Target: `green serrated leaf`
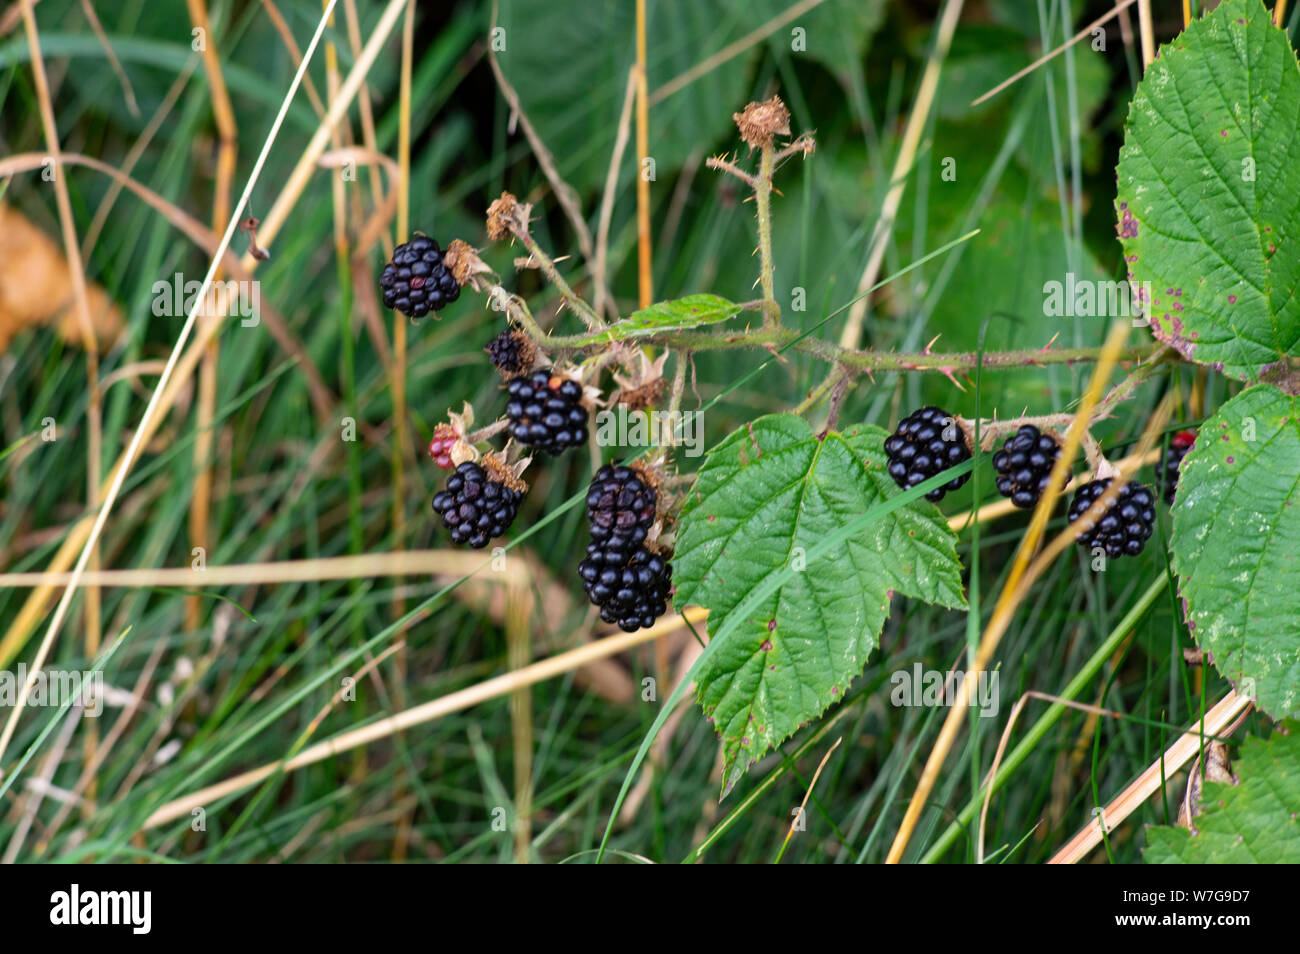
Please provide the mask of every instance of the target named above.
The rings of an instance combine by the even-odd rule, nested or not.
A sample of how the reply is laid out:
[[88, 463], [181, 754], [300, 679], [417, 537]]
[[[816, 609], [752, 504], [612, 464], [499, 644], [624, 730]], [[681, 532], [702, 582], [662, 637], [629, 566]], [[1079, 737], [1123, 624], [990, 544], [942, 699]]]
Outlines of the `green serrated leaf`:
[[1182, 827], [1154, 826], [1148, 829], [1144, 859], [1149, 863], [1219, 864], [1224, 863], [1300, 863], [1300, 723], [1291, 722], [1274, 732], [1266, 742], [1253, 737], [1246, 739], [1234, 769], [1239, 783], [1206, 781], [1203, 785], [1199, 810], [1194, 820], [1196, 834]]
[[637, 336], [691, 328], [724, 321], [743, 311], [742, 306], [712, 294], [696, 294], [674, 300], [658, 302], [636, 312], [610, 326], [607, 330], [595, 333], [583, 339], [584, 343], [629, 339]]
[[869, 424], [819, 438], [799, 416], [772, 414], [734, 432], [708, 455], [683, 511], [674, 560], [677, 606], [700, 605], [709, 608], [709, 632], [716, 635], [729, 614], [756, 586], [792, 570], [752, 617], [738, 622], [697, 677], [698, 696], [706, 715], [714, 721], [725, 745], [724, 795], [742, 775], [748, 765], [840, 698], [874, 649], [895, 592], [951, 607], [965, 606], [954, 535], [932, 505], [917, 500], [869, 524], [836, 555], [807, 565], [804, 556], [828, 534], [900, 492], [885, 470], [884, 431]]
[[1189, 627], [1200, 647], [1211, 652], [1218, 671], [1274, 719], [1300, 715], [1300, 530], [1300, 401], [1270, 385], [1257, 385], [1238, 394], [1201, 426], [1194, 446], [1182, 462], [1174, 508], [1172, 549]]
[[1294, 243], [1300, 240], [1300, 113], [1300, 67], [1285, 34], [1271, 23], [1269, 13], [1259, 0], [1227, 0], [1162, 48], [1139, 85], [1131, 106], [1118, 168], [1117, 224], [1131, 279], [1146, 288], [1153, 333], [1191, 359], [1245, 380], [1257, 380], [1266, 366], [1300, 352], [1300, 256]]

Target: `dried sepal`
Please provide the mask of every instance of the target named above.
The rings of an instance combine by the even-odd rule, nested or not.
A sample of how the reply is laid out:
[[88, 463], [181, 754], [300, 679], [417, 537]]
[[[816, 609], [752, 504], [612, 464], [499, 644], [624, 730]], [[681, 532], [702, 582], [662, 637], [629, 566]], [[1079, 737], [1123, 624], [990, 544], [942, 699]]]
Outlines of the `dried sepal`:
[[733, 119], [736, 123], [742, 139], [751, 149], [771, 146], [776, 135], [790, 135], [790, 112], [779, 97], [774, 95], [771, 99], [760, 103], [750, 103], [739, 113], [733, 114]]
[[532, 208], [530, 204], [519, 202], [513, 194], [504, 190], [500, 197], [492, 202], [487, 211], [486, 227], [489, 238], [493, 240], [501, 240], [513, 234], [527, 233]]
[[522, 494], [527, 492], [528, 486], [520, 477], [531, 461], [530, 457], [510, 463], [493, 453], [487, 453], [481, 458], [480, 464], [491, 479], [496, 480], [508, 488]]
[[454, 239], [445, 251], [443, 259], [446, 266], [460, 286], [469, 285], [475, 275], [492, 275], [492, 269], [481, 260], [476, 249], [460, 239]]

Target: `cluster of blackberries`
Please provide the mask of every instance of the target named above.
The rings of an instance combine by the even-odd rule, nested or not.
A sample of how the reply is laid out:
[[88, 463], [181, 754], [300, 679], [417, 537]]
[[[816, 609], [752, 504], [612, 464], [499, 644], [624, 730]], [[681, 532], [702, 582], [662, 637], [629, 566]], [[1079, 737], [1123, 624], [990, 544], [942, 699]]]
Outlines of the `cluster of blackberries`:
[[[941, 409], [929, 405], [907, 416], [884, 444], [888, 459], [888, 472], [899, 486], [907, 490], [971, 457], [966, 433], [953, 417]], [[1018, 508], [1031, 509], [1038, 503], [1062, 450], [1056, 436], [1030, 424], [1023, 424], [992, 457], [998, 491]], [[1076, 542], [1087, 548], [1101, 546], [1110, 557], [1138, 554], [1154, 530], [1156, 493], [1141, 483], [1131, 481], [1122, 488], [1115, 502], [1098, 518], [1090, 518]], [[1173, 502], [1181, 462], [1192, 446], [1196, 432], [1187, 429], [1174, 435], [1157, 468], [1157, 484], [1166, 501]], [[1076, 523], [1112, 482], [1110, 477], [1086, 483], [1075, 492], [1068, 511], [1069, 522]], [[925, 494], [933, 502], [967, 482], [967, 473]]]
[[1192, 447], [1196, 434], [1194, 430], [1182, 430], [1173, 435], [1166, 450], [1162, 450], [1161, 456], [1156, 468], [1156, 483], [1168, 505], [1173, 505], [1180, 472], [1181, 463]]
[[628, 632], [650, 626], [666, 611], [671, 583], [671, 565], [664, 556], [646, 546], [644, 541], [656, 518], [658, 493], [635, 469], [615, 463], [602, 466], [592, 480], [587, 497], [587, 515], [591, 536], [586, 557], [577, 567], [585, 591], [593, 604], [599, 607], [601, 619]]
[[[1147, 539], [1151, 536], [1155, 522], [1155, 495], [1145, 485], [1130, 481], [1121, 488], [1115, 501], [1097, 518], [1086, 518], [1076, 542], [1089, 549], [1100, 545], [1111, 559], [1125, 555], [1134, 556], [1141, 552]], [[1068, 517], [1070, 523], [1077, 522], [1105, 491], [1113, 479], [1105, 478], [1086, 483], [1076, 491], [1069, 508]]]
[[1010, 499], [1017, 508], [1032, 509], [1048, 485], [1050, 474], [1060, 453], [1060, 446], [1054, 436], [1042, 433], [1035, 425], [1025, 424], [1003, 444], [1003, 448], [994, 454], [992, 463], [997, 474], [996, 487], [1001, 495]]
[[[904, 418], [895, 432], [885, 442], [884, 447], [888, 456], [888, 472], [900, 487], [908, 489], [972, 457], [964, 431], [946, 411], [927, 405]], [[969, 471], [926, 493], [926, 499], [938, 502], [948, 491], [959, 489], [969, 478]]]
[[444, 488], [433, 499], [433, 509], [440, 515], [454, 542], [477, 548], [484, 548], [492, 538], [501, 535], [512, 523], [517, 515], [523, 492], [508, 486], [504, 480], [491, 477], [478, 462], [466, 462], [459, 465], [448, 479]]
[[507, 386], [508, 400], [506, 410], [511, 435], [521, 444], [552, 455], [559, 455], [569, 448], [586, 443], [588, 435], [588, 411], [582, 403], [583, 389], [580, 383], [549, 368], [539, 369], [526, 376], [514, 379]]
[[384, 305], [413, 318], [422, 318], [431, 311], [437, 311], [456, 300], [460, 293], [460, 285], [445, 264], [442, 251], [436, 241], [418, 231], [411, 240], [396, 247], [391, 261], [385, 265], [379, 280]]

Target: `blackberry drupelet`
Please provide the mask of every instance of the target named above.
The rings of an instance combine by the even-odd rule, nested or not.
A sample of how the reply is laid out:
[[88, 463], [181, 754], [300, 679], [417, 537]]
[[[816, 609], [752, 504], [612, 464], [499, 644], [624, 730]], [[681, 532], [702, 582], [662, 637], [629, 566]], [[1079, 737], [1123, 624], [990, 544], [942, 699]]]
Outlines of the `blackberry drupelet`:
[[[884, 444], [888, 459], [888, 473], [901, 488], [908, 489], [945, 470], [970, 458], [971, 452], [967, 444], [965, 432], [947, 412], [934, 406], [926, 406], [907, 416]], [[970, 478], [968, 472], [925, 494], [930, 501], [938, 501], [949, 491], [958, 489]]]
[[636, 546], [629, 558], [613, 564], [597, 558], [614, 555], [609, 550], [602, 551], [597, 543], [588, 546], [589, 557], [579, 564], [578, 572], [583, 581], [584, 589], [592, 603], [599, 607], [601, 619], [608, 623], [614, 623], [627, 632], [650, 626], [666, 611], [671, 583], [671, 564], [667, 558], [642, 546]]
[[492, 363], [507, 381], [526, 373], [532, 366], [535, 355], [535, 349], [532, 343], [522, 332], [507, 329], [492, 339], [484, 349], [488, 354]]
[[[1153, 530], [1155, 519], [1155, 496], [1149, 488], [1137, 482], [1128, 482], [1121, 490], [1117, 499], [1098, 520], [1089, 519], [1076, 542], [1089, 549], [1100, 545], [1111, 559], [1125, 555], [1134, 556], [1140, 553]], [[1078, 489], [1069, 507], [1068, 518], [1070, 523], [1076, 522], [1105, 491], [1111, 482], [1111, 477], [1087, 483]]]
[[421, 233], [416, 233], [410, 241], [395, 247], [392, 261], [385, 265], [379, 280], [384, 305], [413, 318], [420, 318], [453, 302], [460, 296], [460, 286], [443, 261], [443, 254], [436, 241]]
[[484, 548], [491, 539], [505, 532], [516, 517], [523, 493], [490, 476], [477, 462], [466, 462], [459, 465], [448, 479], [444, 488], [433, 499], [433, 509], [440, 515], [454, 542], [477, 548]]
[[1195, 430], [1183, 430], [1176, 433], [1170, 440], [1168, 449], [1163, 451], [1156, 468], [1156, 483], [1166, 503], [1173, 505], [1182, 461], [1191, 449], [1196, 436]]
[[635, 469], [615, 463], [602, 466], [592, 479], [586, 501], [588, 519], [592, 540], [602, 548], [622, 552], [626, 561], [634, 548], [642, 543], [655, 520], [658, 498], [657, 490]]
[[553, 455], [559, 455], [569, 448], [586, 442], [588, 435], [588, 411], [582, 404], [583, 390], [579, 382], [559, 374], [552, 368], [544, 368], [510, 382], [507, 388], [508, 400], [506, 411], [511, 434], [519, 443]]
[[994, 454], [992, 462], [997, 475], [996, 484], [999, 494], [1010, 499], [1017, 508], [1032, 509], [1048, 485], [1050, 474], [1060, 453], [1060, 446], [1053, 435], [1042, 433], [1035, 425], [1025, 424], [1006, 440], [1001, 450]]

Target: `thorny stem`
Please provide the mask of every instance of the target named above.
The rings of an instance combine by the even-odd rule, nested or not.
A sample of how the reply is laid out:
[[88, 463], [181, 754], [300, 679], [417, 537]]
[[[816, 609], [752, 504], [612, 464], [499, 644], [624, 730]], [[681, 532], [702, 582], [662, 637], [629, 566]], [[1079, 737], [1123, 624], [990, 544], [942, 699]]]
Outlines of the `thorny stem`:
[[719, 157], [711, 157], [706, 160], [706, 167], [712, 169], [725, 172], [732, 175], [746, 183], [752, 189], [757, 189], [757, 181], [754, 176], [742, 170], [731, 162]]
[[773, 145], [769, 142], [761, 146], [760, 171], [753, 185], [757, 215], [761, 264], [760, 278], [765, 306], [764, 317], [764, 327], [777, 329], [780, 325], [781, 310], [775, 299], [774, 288], [774, 269], [772, 257], [771, 224], [771, 201], [773, 166]]
[[[1148, 360], [1142, 362], [1100, 400], [1090, 416], [1089, 425], [1094, 425], [1108, 417], [1111, 410], [1121, 401], [1129, 398], [1139, 385], [1150, 378], [1164, 361], [1172, 356], [1172, 350], [1167, 346], [1156, 346]], [[989, 419], [980, 421], [981, 450], [991, 450], [999, 438], [1026, 425], [1032, 425], [1043, 430], [1064, 430], [1070, 426], [1075, 416], [1071, 412], [1047, 415], [1029, 416], [1003, 420]], [[1085, 428], [1081, 440], [1086, 459], [1095, 473], [1110, 465], [1090, 429]], [[973, 433], [974, 420], [959, 419], [968, 432]]]
[[850, 376], [844, 373], [842, 369], [837, 367], [835, 371], [836, 379], [831, 394], [826, 420], [821, 434], [825, 435], [836, 427], [843, 402], [848, 392], [851, 382]]
[[518, 229], [511, 227], [512, 234], [528, 249], [532, 260], [540, 266], [549, 281], [560, 293], [563, 299], [579, 316], [591, 331], [605, 330], [605, 324], [588, 303], [576, 294], [559, 272], [554, 262], [541, 248], [526, 229]]
[[796, 415], [803, 415], [819, 404], [835, 384], [835, 373], [833, 369], [815, 389], [811, 390], [805, 399], [795, 406], [792, 412]]
[[[836, 426], [839, 412], [854, 377], [864, 371], [938, 371], [947, 375], [980, 367], [990, 369], [1063, 364], [1096, 360], [1101, 348], [1033, 349], [978, 354], [973, 352], [938, 354], [927, 351], [913, 354], [885, 353], [847, 348], [821, 339], [801, 337], [792, 330], [765, 324], [764, 328], [733, 332], [668, 332], [639, 339], [642, 345], [659, 344], [679, 351], [669, 409], [679, 410], [690, 351], [759, 348], [775, 352], [785, 346], [830, 362], [833, 366], [821, 384], [793, 409], [795, 414], [804, 414], [831, 394], [824, 433]], [[474, 288], [490, 292], [496, 308], [507, 311], [533, 340], [550, 351], [574, 353], [598, 347], [605, 340], [587, 335], [547, 337], [533, 317], [526, 303], [500, 286], [475, 277]], [[1097, 404], [1089, 424], [1100, 422], [1174, 354], [1167, 345], [1148, 345], [1128, 349], [1120, 354], [1120, 361], [1138, 361], [1138, 365]], [[988, 451], [998, 438], [1028, 423], [1048, 430], [1068, 428], [1074, 415], [1062, 413], [980, 422], [981, 444]], [[558, 276], [553, 263], [527, 234], [519, 236], [567, 300], [585, 305]], [[1095, 472], [1108, 464], [1091, 432], [1086, 430], [1081, 439], [1087, 460]], [[597, 370], [613, 352], [598, 351], [594, 365]], [[764, 305], [771, 286], [764, 282]]]
[[[638, 337], [638, 344], [661, 346], [678, 350], [709, 351], [753, 348], [771, 351], [785, 348], [833, 363], [839, 363], [854, 371], [940, 371], [946, 373], [974, 370], [981, 362], [978, 352], [934, 353], [899, 353], [847, 348], [826, 340], [800, 336], [799, 332], [785, 327], [765, 328], [737, 331], [670, 331]], [[1102, 349], [1094, 348], [1030, 349], [983, 353], [982, 365], [986, 370], [1095, 361]], [[570, 353], [602, 347], [606, 339], [585, 335], [544, 337], [539, 343], [554, 353]], [[1119, 361], [1144, 361], [1155, 357], [1160, 345], [1127, 348], [1119, 357]]]
[[673, 420], [676, 412], [680, 409], [685, 385], [686, 371], [688, 363], [691, 359], [689, 352], [679, 351], [676, 359], [674, 378], [670, 394], [669, 409], [669, 420]]

